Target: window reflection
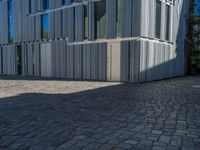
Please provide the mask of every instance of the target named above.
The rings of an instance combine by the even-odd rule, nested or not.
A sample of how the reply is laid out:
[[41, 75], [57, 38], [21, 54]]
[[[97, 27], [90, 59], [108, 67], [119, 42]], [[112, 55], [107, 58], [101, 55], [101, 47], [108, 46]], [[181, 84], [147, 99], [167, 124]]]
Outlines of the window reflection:
[[49, 15], [45, 14], [41, 16], [41, 29], [42, 39], [48, 38], [48, 16]]

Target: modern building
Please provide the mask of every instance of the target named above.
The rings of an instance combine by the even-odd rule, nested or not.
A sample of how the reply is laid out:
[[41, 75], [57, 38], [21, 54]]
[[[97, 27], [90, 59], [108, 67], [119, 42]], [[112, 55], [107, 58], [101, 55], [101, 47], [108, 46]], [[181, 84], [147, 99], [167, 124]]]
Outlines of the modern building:
[[185, 58], [184, 51], [184, 42], [186, 34], [186, 16], [188, 9], [188, 0], [0, 0], [0, 75], [13, 75], [51, 77], [74, 79], [91, 80], [143, 82], [150, 81], [184, 75]]

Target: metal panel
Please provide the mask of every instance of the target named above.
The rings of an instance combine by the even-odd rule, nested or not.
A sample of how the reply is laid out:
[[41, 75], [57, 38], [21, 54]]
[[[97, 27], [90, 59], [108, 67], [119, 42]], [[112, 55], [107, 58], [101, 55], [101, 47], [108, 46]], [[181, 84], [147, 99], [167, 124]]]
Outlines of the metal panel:
[[31, 13], [36, 13], [37, 11], [37, 1], [35, 0], [31, 0]]
[[83, 57], [82, 50], [82, 45], [76, 45], [74, 48], [74, 78], [77, 79], [82, 79], [83, 74], [82, 71], [83, 73], [83, 68], [82, 63], [83, 65], [83, 59], [82, 61]]
[[55, 77], [60, 77], [61, 75], [61, 54], [62, 56], [61, 51], [61, 42], [63, 41], [56, 41], [55, 44], [55, 50], [54, 48], [55, 52], [55, 55], [53, 57], [55, 61], [56, 68], [55, 69], [55, 74], [56, 72]]
[[129, 42], [127, 41], [122, 41], [121, 44], [121, 81], [129, 81], [130, 74], [128, 73], [130, 73], [129, 68], [130, 59], [128, 58], [130, 58], [129, 55], [130, 55]]
[[147, 72], [146, 77], [146, 81], [152, 81], [153, 80], [154, 72], [154, 67], [157, 67], [155, 66], [154, 65], [154, 54], [155, 56], [154, 51], [154, 47], [155, 43], [154, 42], [146, 41], [148, 42], [147, 55], [147, 69], [146, 67]]
[[41, 50], [40, 48], [41, 52], [40, 51], [41, 56], [41, 76], [44, 77], [53, 77], [52, 72], [53, 74], [52, 69], [52, 54], [51, 43], [41, 43], [40, 46]]
[[95, 22], [94, 13], [95, 15], [94, 10], [94, 1], [89, 1], [88, 4], [88, 17], [89, 21], [88, 28], [88, 32], [89, 36], [88, 34], [88, 40], [94, 40], [95, 38], [95, 32], [94, 34], [95, 30], [95, 24], [94, 20]]
[[43, 0], [35, 0], [37, 5], [36, 11], [39, 12], [43, 11]]
[[90, 44], [84, 44], [83, 47], [83, 79], [88, 79], [86, 80], [91, 79], [91, 55]]
[[62, 37], [62, 19], [61, 21], [62, 17], [61, 19], [62, 11], [60, 10], [58, 11], [56, 11], [55, 14], [55, 38], [59, 38]]
[[161, 5], [161, 40], [165, 40], [166, 34], [166, 5], [162, 0]]
[[131, 37], [132, 32], [131, 30], [132, 22], [132, 18], [129, 16], [133, 15], [130, 13], [132, 13], [132, 9], [131, 4], [132, 6], [132, 0], [123, 0], [122, 7], [122, 23], [123, 21], [122, 26], [122, 37]]
[[67, 78], [73, 78], [74, 76], [74, 46], [69, 45], [67, 49]]
[[[80, 78], [98, 80], [102, 80], [106, 79], [106, 60], [107, 48], [106, 43], [97, 43], [73, 46], [67, 46], [67, 41], [57, 40], [63, 37], [68, 37], [70, 43], [76, 41], [78, 42], [83, 40], [83, 5], [78, 5], [53, 12], [47, 12], [49, 16], [49, 29], [48, 40], [50, 40], [50, 51], [45, 50], [45, 56], [40, 57], [40, 50], [39, 43], [34, 42], [41, 42], [41, 13], [34, 16], [29, 16], [29, 1], [25, 0], [13, 0], [13, 16], [14, 38], [14, 43], [22, 42], [23, 65], [23, 75], [31, 75], [40, 76], [40, 62], [44, 59], [50, 63], [45, 73], [51, 76], [63, 77], [76, 78]], [[175, 1], [175, 5], [170, 7], [170, 25], [169, 40], [173, 45], [166, 42], [139, 39], [136, 41], [127, 41], [121, 42], [121, 77], [122, 81], [130, 81], [137, 82], [139, 77], [141, 81], [150, 81], [184, 74], [184, 43], [186, 27], [185, 20], [185, 16], [187, 12], [187, 1]], [[122, 37], [144, 36], [151, 38], [155, 38], [155, 0], [123, 0], [122, 9]], [[3, 73], [12, 75], [16, 74], [16, 45], [9, 45], [8, 6], [8, 1], [0, 1], [0, 47], [2, 47], [2, 59]], [[107, 38], [115, 38], [116, 34], [116, 0], [106, 0], [106, 32]], [[95, 30], [95, 22], [94, 1], [88, 1], [88, 15], [89, 21], [88, 25], [89, 33], [89, 40], [94, 40]], [[165, 40], [166, 36], [166, 4], [162, 0], [161, 21], [161, 40]], [[35, 13], [43, 9], [43, 4], [42, 0], [31, 0], [31, 13]], [[62, 0], [50, 0], [50, 8], [57, 8], [62, 6]], [[30, 45], [34, 46], [34, 51], [30, 51]], [[32, 58], [34, 55], [34, 70], [32, 64]], [[140, 72], [140, 77], [137, 76]], [[1, 66], [0, 69], [1, 74]]]
[[28, 16], [30, 12], [29, 11], [30, 7], [29, 9], [30, 5], [29, 7], [29, 1], [27, 0], [22, 0], [22, 5], [23, 3], [22, 7], [22, 11], [21, 9], [22, 13], [22, 22], [21, 26], [22, 32], [22, 40], [20, 41], [26, 41], [24, 42], [31, 41], [31, 17], [27, 17], [27, 14]]
[[146, 54], [147, 50], [146, 52], [147, 48], [147, 46], [148, 46], [146, 42], [144, 41], [146, 40], [141, 40], [140, 43], [140, 70], [139, 81], [142, 82], [146, 81], [146, 75], [147, 69], [146, 71], [147, 65], [147, 61], [146, 56], [147, 58], [147, 52]]
[[68, 27], [67, 25], [68, 29], [68, 35], [67, 33], [69, 41], [69, 42], [73, 42], [74, 40], [74, 7], [71, 7], [67, 9], [68, 11]]
[[30, 35], [31, 41], [35, 41], [36, 37], [36, 32], [35, 34], [36, 30], [36, 18], [35, 17], [31, 17], [30, 20], [30, 33], [31, 31]]
[[141, 8], [141, 0], [133, 0], [132, 3], [132, 16], [131, 14], [132, 18], [132, 36], [137, 36], [141, 35], [141, 11], [142, 13]]
[[55, 2], [57, 1], [53, 0], [49, 0], [49, 5], [50, 9], [54, 9], [55, 7]]
[[27, 45], [26, 44], [22, 44], [22, 74], [23, 76], [27, 76], [28, 74], [28, 57], [27, 54], [28, 56], [27, 49]]
[[4, 2], [0, 2], [0, 19], [1, 19], [0, 23], [1, 23], [0, 33], [1, 37], [0, 35], [1, 44], [7, 44], [8, 42], [8, 30], [9, 32], [8, 27], [8, 1], [2, 1]]
[[34, 52], [35, 50], [34, 55], [34, 76], [40, 76], [40, 63], [41, 65], [40, 60], [40, 44], [38, 43], [34, 43]]
[[91, 47], [91, 79], [94, 80], [98, 80], [99, 71], [98, 73], [99, 70], [98, 69], [99, 64], [98, 49], [98, 44], [92, 44]]
[[34, 38], [37, 40], [41, 40], [41, 15], [37, 15], [39, 16], [35, 16], [36, 21], [35, 32], [36, 37]]
[[84, 21], [83, 19], [84, 15], [84, 9], [83, 5], [78, 5], [80, 6], [75, 7], [75, 29], [74, 27], [75, 33], [75, 41], [76, 41], [78, 42], [83, 40], [84, 39], [83, 35], [84, 35], [83, 33], [84, 29], [83, 31]]
[[62, 0], [54, 0], [55, 2], [55, 7], [57, 8], [62, 6]]
[[130, 66], [130, 81], [133, 82], [138, 82], [139, 80], [139, 75], [140, 67], [139, 69], [140, 63], [140, 43], [141, 42], [137, 41], [133, 40], [135, 41], [130, 41], [130, 65], [127, 66]]
[[156, 13], [156, 7], [155, 2], [157, 1], [153, 0], [149, 0], [149, 8], [148, 6], [149, 14], [149, 24], [148, 33], [148, 37], [154, 38], [155, 36], [155, 27]]
[[6, 64], [7, 64], [6, 60], [7, 61], [6, 57], [7, 59], [7, 51], [5, 46], [3, 46], [2, 49], [3, 59], [2, 64], [3, 62], [3, 75], [7, 74], [7, 69], [8, 69]]
[[[55, 24], [56, 24], [58, 23], [56, 22], [55, 21], [55, 14], [56, 13], [52, 12], [48, 14], [49, 19], [48, 20], [49, 27], [48, 38], [50, 39], [54, 39], [55, 38]], [[57, 32], [60, 30], [57, 29], [56, 32], [58, 37], [59, 34]], [[56, 26], [57, 27], [59, 25], [56, 25]], [[56, 20], [57, 22], [57, 18]]]
[[169, 41], [172, 42], [173, 42], [173, 23], [174, 19], [173, 16], [173, 12], [174, 10], [172, 5], [170, 8], [170, 18], [169, 22], [170, 20], [169, 26], [170, 24], [169, 31]]
[[106, 3], [106, 34], [108, 39], [113, 38], [117, 37], [116, 36], [116, 0], [107, 0]]
[[66, 51], [67, 45], [67, 41], [64, 40], [60, 42], [61, 46], [61, 57], [60, 55], [61, 63], [60, 65], [61, 73], [60, 77], [65, 78], [66, 77], [67, 69], [66, 71], [67, 67], [67, 49]]
[[149, 29], [148, 31], [149, 27], [149, 2], [151, 1], [147, 0], [149, 1], [145, 0], [141, 0], [141, 10], [144, 10], [142, 11], [141, 12], [141, 35], [147, 37], [148, 37], [148, 35]]
[[3, 47], [3, 74], [6, 75], [16, 75], [16, 52], [13, 45], [7, 45]]
[[33, 54], [34, 56], [33, 49], [34, 51], [33, 46], [32, 44], [27, 44], [27, 46], [28, 50], [27, 48], [28, 55], [27, 53], [28, 59], [27, 57], [28, 63], [28, 76], [33, 76], [34, 74], [33, 61]]
[[22, 38], [22, 1], [20, 0], [17, 0], [13, 1], [13, 33], [15, 36], [13, 37], [13, 41], [14, 43], [19, 42], [21, 42]]
[[62, 12], [62, 36], [64, 37], [68, 37], [68, 9], [63, 9]]
[[105, 43], [100, 43], [99, 46], [99, 67], [98, 65], [99, 69], [99, 80], [106, 80], [106, 76], [107, 72], [106, 73], [107, 63], [107, 44]]

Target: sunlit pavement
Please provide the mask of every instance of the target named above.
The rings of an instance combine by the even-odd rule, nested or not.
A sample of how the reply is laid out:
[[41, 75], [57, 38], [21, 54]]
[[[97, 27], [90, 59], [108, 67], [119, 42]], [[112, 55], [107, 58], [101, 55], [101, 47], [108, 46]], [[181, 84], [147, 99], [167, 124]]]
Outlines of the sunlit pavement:
[[158, 150], [167, 149], [171, 150], [176, 149], [182, 149], [187, 150], [200, 149], [200, 77], [188, 77], [172, 79], [141, 84], [132, 84], [78, 81], [32, 80], [29, 78], [11, 78], [1, 77], [0, 82], [0, 150], [58, 150], [100, 149], [105, 150], [124, 149], [145, 150], [149, 149]]

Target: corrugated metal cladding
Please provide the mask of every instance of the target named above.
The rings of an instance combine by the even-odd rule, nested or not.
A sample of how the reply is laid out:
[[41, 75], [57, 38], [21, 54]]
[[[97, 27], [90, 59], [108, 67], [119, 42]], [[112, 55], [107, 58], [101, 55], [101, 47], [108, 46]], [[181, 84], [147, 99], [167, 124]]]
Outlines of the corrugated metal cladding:
[[149, 81], [167, 78], [174, 76], [176, 65], [177, 65], [175, 59], [175, 50], [171, 44], [156, 42], [158, 41], [144, 40], [140, 39], [142, 40], [137, 40], [127, 41], [121, 42], [121, 81], [142, 82]]
[[[185, 16], [187, 13], [188, 0], [176, 0], [174, 5], [167, 6], [164, 0], [161, 1], [160, 22], [160, 31], [157, 25], [157, 13], [156, 0], [106, 0], [106, 15], [102, 20], [106, 22], [103, 30], [101, 26], [99, 31], [105, 31], [104, 39], [96, 39], [97, 22], [96, 21], [95, 0], [89, 0], [86, 2], [70, 6], [70, 2], [63, 7], [62, 0], [49, 0], [49, 10], [44, 10], [43, 0], [30, 0], [30, 5], [28, 0], [13, 0], [13, 43], [9, 39], [9, 21], [8, 0], [0, 0], [0, 75], [15, 75], [64, 78], [87, 80], [107, 80], [107, 72], [115, 70], [108, 67], [109, 62], [117, 62], [107, 59], [116, 59], [109, 57], [109, 51], [115, 52], [114, 49], [110, 50], [108, 46], [112, 46], [113, 39], [120, 42], [121, 55], [120, 66], [114, 68], [120, 68], [121, 81], [142, 82], [155, 80], [184, 75], [184, 43], [186, 27], [185, 20]], [[47, 13], [48, 21], [47, 35], [44, 40], [42, 34], [41, 16]], [[165, 28], [169, 25], [169, 31]], [[120, 44], [115, 42], [115, 46]], [[166, 12], [169, 8], [169, 14]]]

